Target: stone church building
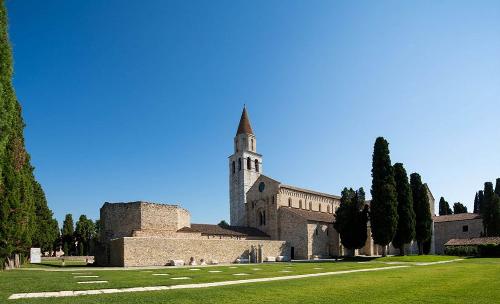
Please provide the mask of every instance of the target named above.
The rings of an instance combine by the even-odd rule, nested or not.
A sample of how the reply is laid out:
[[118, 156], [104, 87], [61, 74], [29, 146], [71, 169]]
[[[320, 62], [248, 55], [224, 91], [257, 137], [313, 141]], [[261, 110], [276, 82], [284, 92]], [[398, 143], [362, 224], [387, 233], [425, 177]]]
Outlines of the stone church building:
[[[174, 260], [229, 263], [237, 261], [248, 261], [257, 262], [277, 259], [310, 259], [336, 257], [345, 253], [341, 245], [339, 235], [333, 227], [335, 213], [340, 203], [339, 196], [288, 185], [263, 174], [263, 156], [257, 152], [257, 139], [252, 129], [246, 108], [244, 107], [234, 140], [234, 152], [229, 158], [229, 188], [230, 226], [222, 226], [207, 224], [191, 224], [190, 213], [179, 206], [144, 202], [118, 203], [105, 203], [100, 211], [101, 235], [101, 245], [100, 252], [96, 257], [96, 263], [103, 265], [126, 266], [165, 265]], [[379, 246], [374, 245], [368, 227], [368, 236], [365, 247], [357, 251], [358, 254], [373, 255], [381, 252]], [[434, 209], [434, 200], [429, 190], [432, 214]]]

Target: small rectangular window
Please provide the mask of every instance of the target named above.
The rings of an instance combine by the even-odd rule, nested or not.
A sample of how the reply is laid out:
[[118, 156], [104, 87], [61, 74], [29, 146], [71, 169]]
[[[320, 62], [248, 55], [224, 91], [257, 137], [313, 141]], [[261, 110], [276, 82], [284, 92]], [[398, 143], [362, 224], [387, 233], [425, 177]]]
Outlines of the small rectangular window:
[[464, 225], [462, 228], [463, 233], [464, 232], [468, 232], [468, 225]]

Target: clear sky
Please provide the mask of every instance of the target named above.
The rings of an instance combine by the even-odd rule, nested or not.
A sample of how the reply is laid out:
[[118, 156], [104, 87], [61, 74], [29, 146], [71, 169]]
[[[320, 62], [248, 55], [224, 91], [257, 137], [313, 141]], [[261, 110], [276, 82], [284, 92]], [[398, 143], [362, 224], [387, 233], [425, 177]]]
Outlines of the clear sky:
[[408, 172], [419, 172], [430, 187], [437, 201], [443, 195], [450, 203], [461, 201], [471, 209], [474, 194], [484, 183], [500, 176], [500, 1], [494, 1], [215, 1], [131, 1], [117, 0], [69, 1], [9, 0], [8, 5], [15, 64], [15, 87], [24, 111], [26, 141], [38, 179], [44, 187], [50, 206], [60, 221], [67, 212], [77, 217], [82, 213], [96, 219], [103, 202], [143, 200], [179, 204], [191, 211], [193, 222], [214, 223], [229, 218], [228, 195], [228, 160], [242, 107], [246, 103], [263, 162], [264, 173], [284, 183], [339, 195], [343, 186], [371, 188], [371, 156], [375, 138], [382, 135], [389, 141], [392, 161], [404, 163]]

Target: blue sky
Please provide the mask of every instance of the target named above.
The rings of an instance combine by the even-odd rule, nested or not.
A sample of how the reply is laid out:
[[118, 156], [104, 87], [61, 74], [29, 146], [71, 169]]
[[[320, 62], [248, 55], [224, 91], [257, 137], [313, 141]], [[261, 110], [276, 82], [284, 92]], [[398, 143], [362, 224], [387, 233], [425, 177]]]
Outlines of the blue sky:
[[144, 200], [180, 204], [191, 211], [193, 222], [215, 223], [228, 217], [228, 157], [232, 152], [232, 144], [243, 104], [247, 105], [266, 174], [284, 183], [336, 194], [345, 186], [370, 188], [371, 155], [375, 137], [384, 135], [390, 143], [392, 162], [404, 162], [408, 172], [419, 172], [437, 199], [443, 195], [450, 203], [461, 201], [471, 209], [474, 195], [484, 182], [500, 176], [500, 1], [216, 1], [11, 1], [8, 5], [15, 64], [14, 84], [24, 112], [26, 141], [38, 179], [44, 187], [50, 206], [60, 221], [66, 213], [85, 214], [96, 219], [103, 202]]

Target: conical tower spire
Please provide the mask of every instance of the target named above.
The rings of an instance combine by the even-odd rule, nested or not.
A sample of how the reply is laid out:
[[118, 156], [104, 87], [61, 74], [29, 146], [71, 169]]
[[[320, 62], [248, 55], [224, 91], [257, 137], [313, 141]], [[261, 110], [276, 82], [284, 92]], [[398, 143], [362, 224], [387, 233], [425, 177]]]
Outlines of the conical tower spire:
[[246, 109], [246, 106], [244, 106], [241, 116], [238, 128], [237, 133], [236, 135], [243, 134], [254, 134], [252, 129], [251, 126]]

